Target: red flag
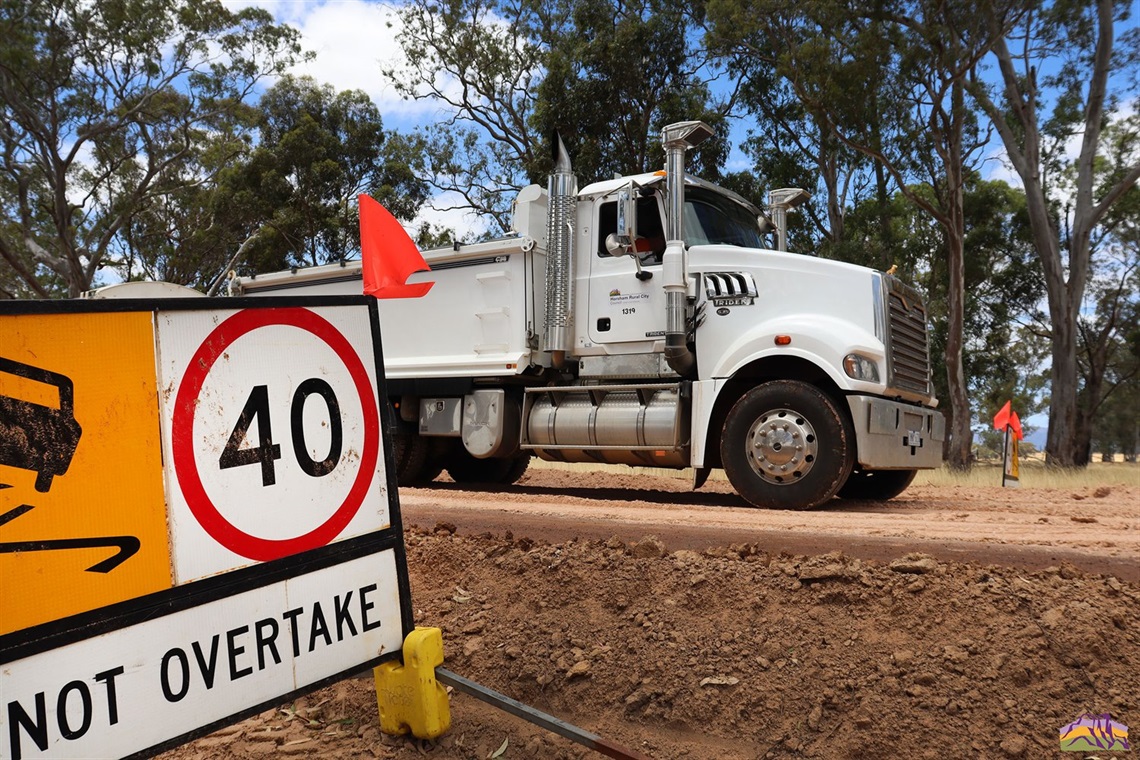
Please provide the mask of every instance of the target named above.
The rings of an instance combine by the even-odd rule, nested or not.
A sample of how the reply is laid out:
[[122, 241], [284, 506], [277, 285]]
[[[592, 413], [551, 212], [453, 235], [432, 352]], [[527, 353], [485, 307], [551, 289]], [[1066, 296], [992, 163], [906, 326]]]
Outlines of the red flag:
[[1017, 440], [1023, 440], [1024, 438], [1022, 429], [1019, 418], [1019, 417], [1015, 411], [1010, 413], [1010, 416], [1008, 424], [1013, 434]]
[[418, 298], [426, 294], [434, 286], [434, 282], [406, 284], [408, 277], [415, 272], [431, 271], [414, 242], [395, 218], [379, 202], [367, 195], [358, 195], [364, 293], [379, 298]]
[[1003, 431], [1010, 425], [1011, 405], [1011, 401], [1007, 401], [995, 416], [993, 421], [995, 429]]

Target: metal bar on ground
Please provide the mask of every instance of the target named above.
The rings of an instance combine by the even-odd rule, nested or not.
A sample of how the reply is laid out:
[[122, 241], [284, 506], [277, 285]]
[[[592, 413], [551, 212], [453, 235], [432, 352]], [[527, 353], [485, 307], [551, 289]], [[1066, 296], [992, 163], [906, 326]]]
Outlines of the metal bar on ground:
[[515, 700], [507, 696], [469, 680], [442, 667], [437, 667], [435, 671], [437, 680], [473, 697], [602, 754], [617, 760], [653, 760], [646, 755], [624, 747]]

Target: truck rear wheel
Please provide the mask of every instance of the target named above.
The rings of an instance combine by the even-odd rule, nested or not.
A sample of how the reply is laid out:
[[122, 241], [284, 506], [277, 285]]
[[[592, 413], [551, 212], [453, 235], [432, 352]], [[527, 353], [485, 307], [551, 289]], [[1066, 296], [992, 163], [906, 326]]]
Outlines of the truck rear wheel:
[[427, 451], [425, 462], [417, 479], [417, 484], [426, 485], [432, 482], [442, 473], [451, 457], [458, 442], [457, 439], [433, 436], [427, 438]]
[[854, 436], [850, 421], [831, 398], [814, 386], [800, 381], [778, 380], [762, 384], [746, 392], [731, 408], [722, 431], [720, 449], [722, 464], [731, 483], [740, 495], [756, 507], [804, 510], [815, 508], [832, 498], [849, 478], [855, 459]]
[[397, 431], [392, 438], [398, 485], [404, 487], [413, 485], [420, 481], [421, 475], [424, 468], [428, 450], [428, 442], [421, 436], [414, 432], [406, 431]]
[[520, 454], [510, 457], [479, 459], [472, 456], [463, 448], [452, 454], [452, 458], [446, 468], [449, 476], [458, 483], [489, 483], [507, 485], [517, 482], [527, 470], [530, 460], [530, 454]]
[[897, 496], [905, 491], [917, 476], [917, 470], [888, 470], [868, 471], [856, 467], [837, 494], [842, 499], [888, 500]]

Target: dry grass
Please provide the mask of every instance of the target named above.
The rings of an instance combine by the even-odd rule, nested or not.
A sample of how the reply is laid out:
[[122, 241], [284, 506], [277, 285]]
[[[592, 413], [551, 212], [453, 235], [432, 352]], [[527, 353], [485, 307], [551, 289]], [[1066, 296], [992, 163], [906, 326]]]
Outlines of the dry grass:
[[[1022, 488], [1064, 489], [1106, 486], [1125, 486], [1140, 487], [1140, 463], [1111, 463], [1093, 462], [1086, 469], [1066, 470], [1045, 467], [1040, 461], [1022, 461], [1019, 481]], [[1002, 477], [1000, 463], [977, 463], [968, 473], [955, 473], [944, 467], [937, 470], [919, 471], [915, 484], [941, 486], [953, 485], [981, 487], [991, 486], [1000, 487]], [[531, 468], [585, 472], [596, 471], [678, 478], [691, 481], [692, 469], [679, 470], [584, 463], [558, 463], [533, 459]], [[709, 479], [726, 480], [723, 470], [714, 470]]]
[[[1140, 464], [1119, 462], [1109, 463], [1098, 462], [1090, 463], [1087, 468], [1067, 470], [1047, 467], [1040, 461], [1029, 460], [1020, 462], [1019, 484], [1023, 488], [1064, 489], [1106, 486], [1140, 486]], [[968, 473], [955, 473], [946, 468], [919, 472], [915, 483], [939, 486], [949, 485], [972, 486], [1000, 486], [1002, 479], [1001, 463], [977, 463]]]

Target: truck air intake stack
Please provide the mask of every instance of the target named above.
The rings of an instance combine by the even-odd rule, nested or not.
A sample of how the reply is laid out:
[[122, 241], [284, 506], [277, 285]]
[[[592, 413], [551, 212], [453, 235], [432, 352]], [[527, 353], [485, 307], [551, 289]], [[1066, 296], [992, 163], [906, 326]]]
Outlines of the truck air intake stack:
[[556, 162], [555, 169], [549, 179], [548, 255], [546, 281], [546, 320], [543, 351], [550, 352], [554, 366], [561, 367], [572, 344], [572, 299], [573, 277], [572, 258], [574, 239], [573, 231], [578, 187], [564, 144], [556, 133], [555, 138]]
[[713, 129], [701, 121], [687, 121], [666, 126], [662, 132], [662, 142], [666, 152], [667, 187], [668, 197], [667, 243], [663, 259], [664, 288], [666, 292], [666, 342], [664, 356], [670, 367], [682, 377], [691, 375], [695, 367], [695, 357], [687, 346], [686, 315], [686, 303], [688, 288], [687, 261], [683, 225], [685, 194], [685, 151], [714, 135]]

